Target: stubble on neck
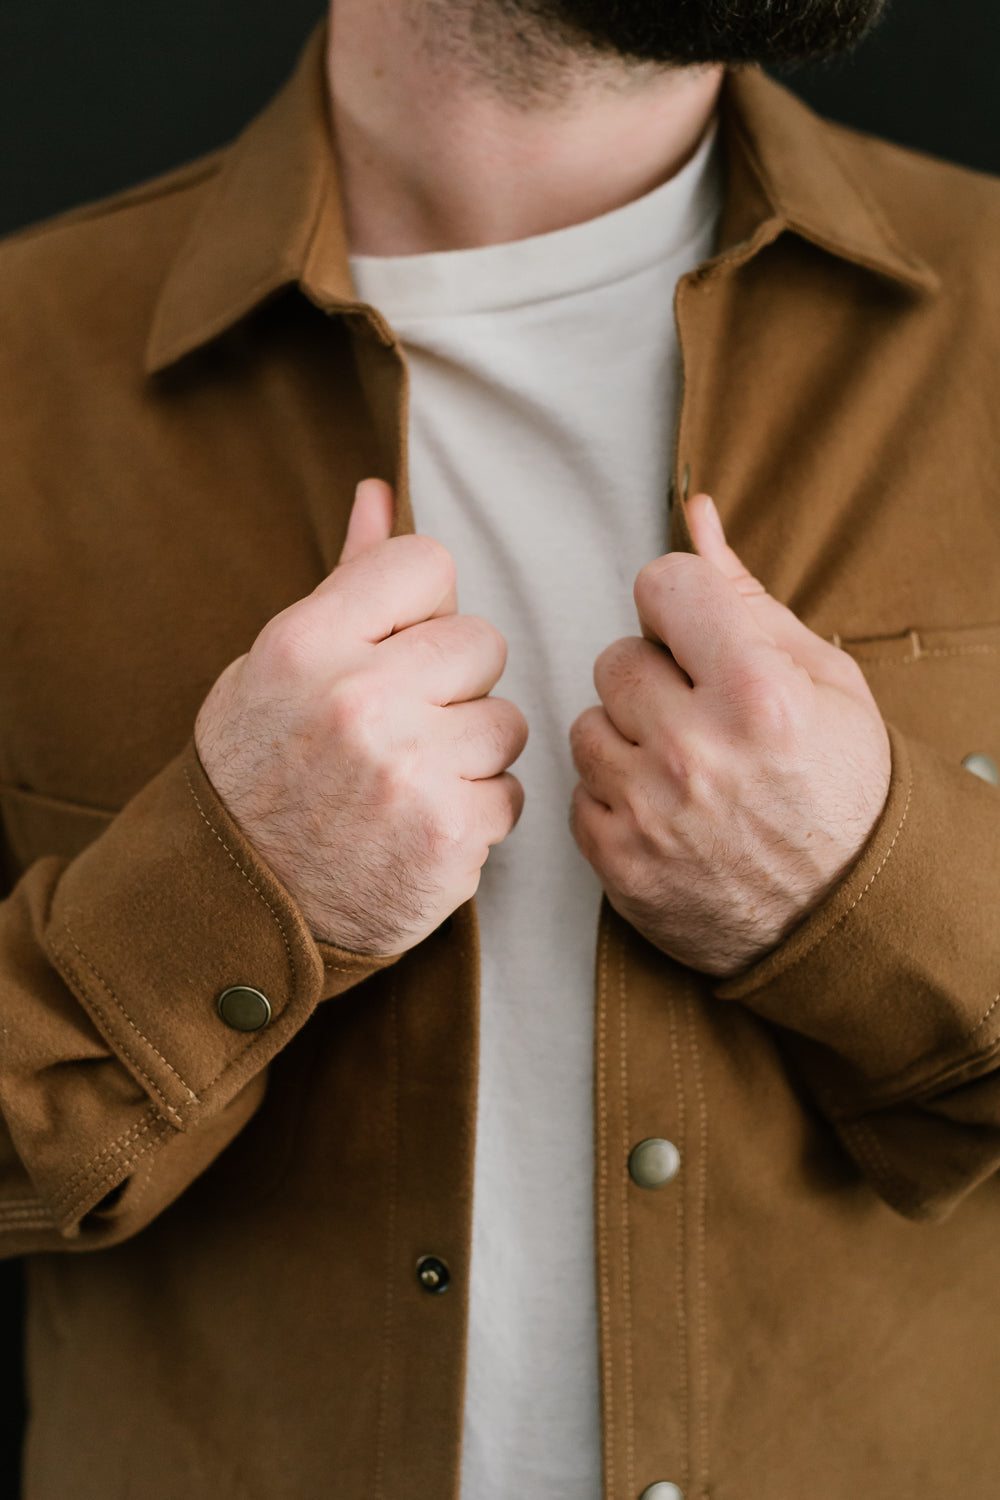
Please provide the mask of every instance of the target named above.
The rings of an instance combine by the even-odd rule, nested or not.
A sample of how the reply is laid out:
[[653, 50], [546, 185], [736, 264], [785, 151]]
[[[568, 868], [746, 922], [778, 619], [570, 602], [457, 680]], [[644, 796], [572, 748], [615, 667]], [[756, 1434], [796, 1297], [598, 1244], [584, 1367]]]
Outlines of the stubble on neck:
[[333, 0], [328, 75], [347, 240], [354, 253], [388, 255], [474, 247], [546, 233], [613, 210], [656, 186], [683, 165], [695, 148], [715, 107], [722, 69], [676, 68], [634, 63], [606, 54], [535, 14], [532, 0]]
[[661, 67], [610, 56], [593, 46], [578, 30], [555, 18], [540, 15], [531, 0], [405, 0], [413, 31], [429, 68], [446, 73], [452, 82], [458, 77], [470, 92], [489, 95], [509, 108], [523, 113], [553, 114], [570, 109], [582, 94], [629, 93], [642, 88], [665, 70]]

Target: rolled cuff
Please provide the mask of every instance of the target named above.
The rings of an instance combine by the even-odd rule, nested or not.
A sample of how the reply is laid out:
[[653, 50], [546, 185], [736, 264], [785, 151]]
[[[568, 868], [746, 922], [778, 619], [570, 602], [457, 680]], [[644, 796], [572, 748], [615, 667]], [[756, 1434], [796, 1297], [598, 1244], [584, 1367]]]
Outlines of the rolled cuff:
[[745, 973], [719, 985], [714, 992], [723, 1000], [738, 1001], [787, 1032], [793, 1058], [830, 1116], [845, 1119], [953, 1089], [994, 1069], [1000, 1050], [1000, 922], [996, 919], [1000, 880], [1000, 793], [919, 741], [907, 740], [890, 728], [894, 770], [884, 811], [857, 863], [824, 901], [772, 952]]

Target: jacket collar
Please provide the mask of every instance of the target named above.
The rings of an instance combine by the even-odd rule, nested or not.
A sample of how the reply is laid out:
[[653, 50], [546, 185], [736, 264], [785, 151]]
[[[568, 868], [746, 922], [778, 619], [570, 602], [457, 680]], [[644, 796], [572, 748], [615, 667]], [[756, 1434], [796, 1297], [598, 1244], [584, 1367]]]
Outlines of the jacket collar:
[[[146, 352], [146, 372], [156, 373], [226, 330], [283, 287], [295, 284], [327, 311], [357, 307], [340, 208], [328, 113], [325, 72], [326, 27], [313, 34], [290, 81], [222, 157], [221, 167], [206, 189], [207, 197], [167, 275], [156, 306]], [[899, 246], [887, 224], [849, 176], [837, 154], [835, 134], [803, 104], [755, 68], [728, 75], [721, 104], [728, 179], [719, 256], [745, 259], [787, 229], [833, 254], [915, 290], [931, 291], [938, 285], [935, 273]]]
[[720, 250], [724, 253], [741, 243], [765, 244], [783, 230], [791, 231], [826, 251], [920, 292], [937, 290], [939, 278], [922, 260], [904, 250], [876, 205], [852, 177], [843, 161], [839, 133], [789, 92], [752, 67], [727, 74], [721, 106], [724, 139], [729, 173]]

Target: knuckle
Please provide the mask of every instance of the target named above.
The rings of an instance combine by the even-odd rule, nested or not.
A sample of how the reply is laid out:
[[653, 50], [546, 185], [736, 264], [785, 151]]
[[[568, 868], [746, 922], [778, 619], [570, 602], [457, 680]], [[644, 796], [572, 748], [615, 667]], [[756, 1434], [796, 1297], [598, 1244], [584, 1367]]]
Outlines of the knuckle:
[[467, 646], [484, 655], [495, 657], [501, 669], [506, 665], [508, 650], [506, 638], [498, 628], [482, 616], [474, 615], [458, 616], [465, 637]]
[[629, 829], [633, 834], [642, 832], [651, 822], [650, 800], [645, 786], [636, 778], [631, 778], [624, 781], [618, 791], [620, 808]]
[[518, 823], [524, 803], [524, 792], [520, 781], [510, 773], [503, 773], [480, 785], [481, 796], [478, 811], [478, 819], [474, 831], [470, 826], [469, 837], [481, 840], [483, 844], [483, 860], [490, 846], [501, 843]]
[[399, 633], [394, 639], [399, 644], [398, 649], [418, 664], [448, 665], [461, 649], [460, 640], [456, 639], [456, 620], [452, 615], [429, 620], [411, 629]]
[[640, 618], [653, 622], [658, 629], [658, 622], [670, 620], [678, 607], [678, 595], [682, 598], [687, 608], [696, 608], [703, 590], [706, 564], [698, 556], [682, 553], [670, 553], [647, 564], [635, 579], [634, 598]]
[[602, 702], [608, 702], [610, 695], [623, 702], [648, 702], [651, 688], [659, 662], [667, 653], [665, 647], [640, 637], [628, 637], [612, 644], [595, 665], [594, 682]]
[[689, 576], [698, 567], [700, 560], [692, 554], [680, 552], [669, 552], [645, 564], [638, 574], [635, 583], [635, 599], [658, 597], [661, 593], [674, 587]]
[[385, 728], [391, 699], [384, 685], [375, 677], [369, 675], [351, 674], [338, 680], [329, 693], [326, 714], [327, 730], [339, 741], [366, 753], [366, 759], [381, 759], [387, 739]]
[[578, 783], [574, 788], [571, 798], [569, 816], [569, 824], [571, 832], [582, 853], [593, 863], [593, 856], [595, 852], [595, 844], [591, 828], [584, 787]]
[[502, 632], [490, 622], [483, 621], [488, 630], [490, 643], [495, 653], [500, 673], [505, 668], [508, 656], [508, 642]]
[[797, 666], [789, 658], [784, 671], [763, 672], [746, 677], [732, 690], [732, 698], [745, 732], [751, 738], [779, 747], [794, 743], [798, 736], [804, 708], [804, 693], [812, 683], [805, 669]]
[[511, 732], [510, 725], [500, 717], [492, 716], [486, 720], [483, 732], [483, 741], [484, 749], [501, 760], [505, 767], [513, 762], [520, 748]]
[[311, 612], [298, 605], [291, 605], [267, 623], [259, 634], [251, 652], [255, 667], [279, 678], [298, 678], [312, 673], [317, 657], [318, 642], [316, 625]]
[[453, 556], [443, 544], [433, 537], [419, 533], [411, 536], [397, 538], [398, 541], [405, 543], [407, 551], [412, 554], [414, 562], [426, 570], [431, 570], [439, 580], [443, 587], [453, 586], [456, 580], [456, 566]]
[[870, 689], [863, 671], [857, 660], [841, 648], [833, 658], [837, 677], [837, 683], [844, 691], [859, 695], [870, 696]]
[[625, 638], [619, 638], [612, 642], [600, 652], [595, 662], [594, 673], [610, 673], [614, 671], [623, 658], [626, 642]]
[[524, 807], [525, 795], [523, 787], [518, 778], [507, 773], [503, 779], [506, 794], [505, 805], [505, 819], [504, 834], [510, 832], [519, 820]]
[[[676, 813], [704, 807], [711, 803], [713, 789], [718, 781], [716, 764], [711, 745], [691, 735], [675, 734], [664, 739], [659, 749], [659, 764], [665, 786], [668, 790], [670, 804]], [[630, 805], [638, 810], [638, 798], [634, 795]]]
[[488, 700], [497, 712], [495, 730], [498, 747], [510, 753], [510, 760], [516, 759], [524, 749], [529, 735], [529, 728], [525, 716], [517, 706], [507, 700]]
[[624, 637], [613, 642], [602, 651], [595, 661], [594, 672], [595, 683], [614, 681], [634, 682], [638, 673], [642, 642], [639, 637]]
[[578, 716], [570, 728], [570, 746], [573, 759], [579, 769], [592, 765], [599, 760], [597, 728], [597, 709], [588, 709]]

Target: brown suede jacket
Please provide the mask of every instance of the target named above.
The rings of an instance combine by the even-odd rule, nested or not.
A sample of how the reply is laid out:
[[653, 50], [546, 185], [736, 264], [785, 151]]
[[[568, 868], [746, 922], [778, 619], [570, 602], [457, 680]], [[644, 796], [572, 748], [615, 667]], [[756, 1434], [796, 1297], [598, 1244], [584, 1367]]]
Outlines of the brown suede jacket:
[[[405, 369], [390, 329], [352, 294], [315, 38], [294, 80], [230, 150], [12, 240], [0, 250], [0, 795], [10, 896], [0, 909], [0, 1218], [6, 1252], [30, 1257], [30, 1500], [443, 1500], [457, 1493], [476, 1086], [477, 938], [471, 907], [398, 962], [379, 965], [313, 942], [294, 903], [227, 816], [192, 751], [192, 722], [207, 689], [272, 615], [310, 590], [336, 562], [356, 481], [380, 473], [405, 491]], [[714, 494], [735, 548], [778, 598], [860, 661], [892, 731], [894, 775], [885, 811], [855, 867], [779, 948], [739, 978], [719, 985], [668, 960], [607, 911], [596, 940], [595, 1183], [606, 1497], [631, 1500], [660, 1480], [698, 1500], [992, 1500], [1000, 1485], [1000, 793], [982, 777], [1000, 742], [1000, 186], [826, 124], [753, 69], [728, 79], [722, 109], [727, 194], [718, 255], [682, 281], [675, 300], [686, 382], [676, 439], [674, 545], [684, 547], [686, 486]], [[647, 1137], [675, 1142], [682, 1169], [657, 1191], [629, 1177], [630, 1148]], [[236, 984], [267, 996], [269, 1020], [250, 1009], [221, 1016], [217, 997]], [[447, 1295], [432, 1295], [415, 1268], [430, 1253], [451, 1269]]]

